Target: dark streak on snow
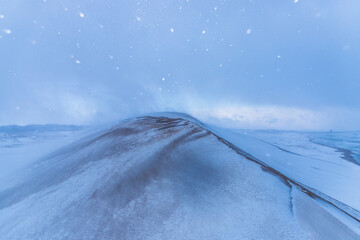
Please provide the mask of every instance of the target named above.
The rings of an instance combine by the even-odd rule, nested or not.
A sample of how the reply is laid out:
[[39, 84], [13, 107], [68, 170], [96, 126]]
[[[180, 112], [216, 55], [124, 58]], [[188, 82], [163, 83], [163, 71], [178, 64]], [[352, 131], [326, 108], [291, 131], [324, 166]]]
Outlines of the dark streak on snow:
[[303, 192], [312, 198], [318, 199], [327, 203], [349, 216], [358, 222], [360, 222], [359, 218], [360, 214], [358, 211], [345, 204], [338, 201], [314, 189], [308, 187], [289, 178], [280, 172], [272, 168], [260, 160], [239, 148], [216, 134], [212, 133], [219, 141], [225, 144], [239, 154], [243, 156], [247, 159], [261, 165], [263, 170], [271, 173], [279, 177], [287, 186], [291, 187], [291, 184], [295, 186]]
[[347, 149], [333, 146], [329, 145], [328, 145], [321, 143], [315, 141], [315, 138], [309, 138], [310, 142], [311, 142], [318, 145], [327, 147], [331, 148], [336, 150], [334, 151], [341, 153], [341, 158], [348, 161], [360, 166], [360, 164], [353, 156], [354, 153], [351, 151]]
[[158, 152], [153, 153], [147, 161], [138, 163], [135, 167], [131, 167], [128, 171], [121, 175], [119, 180], [115, 183], [109, 184], [109, 188], [104, 190], [104, 195], [111, 195], [115, 196], [105, 199], [113, 199], [113, 204], [122, 207], [126, 205], [134, 199], [139, 197], [144, 191], [146, 187], [156, 179], [160, 179], [160, 175], [164, 174], [168, 168], [172, 168], [174, 163], [170, 160], [169, 155], [179, 147], [181, 143], [192, 141], [205, 136], [204, 134], [195, 135], [203, 130], [199, 128], [194, 128], [187, 132], [186, 132], [170, 142]]
[[292, 216], [294, 213], [293, 196], [293, 192], [292, 194], [293, 190], [293, 186], [290, 184], [289, 183], [290, 187], [290, 208]]
[[[202, 165], [200, 166], [198, 162], [193, 162], [186, 168], [187, 162], [183, 155], [181, 163], [172, 157], [172, 153], [178, 149], [182, 144], [191, 142], [212, 134], [201, 127], [200, 127], [182, 119], [157, 118], [149, 117], [147, 118], [139, 118], [137, 123], [151, 125], [155, 129], [161, 131], [180, 126], [188, 126], [188, 130], [168, 143], [157, 152], [155, 152], [144, 162], [141, 161], [122, 174], [116, 182], [109, 183], [107, 189], [103, 189], [100, 194], [98, 191], [93, 194], [92, 198], [96, 198], [102, 196], [106, 199], [113, 199], [113, 204], [122, 207], [126, 205], [131, 201], [139, 197], [148, 185], [170, 172], [174, 174], [190, 174], [196, 167], [196, 175], [206, 174], [203, 180], [211, 180], [213, 174], [210, 166]], [[112, 198], [108, 196], [112, 194]], [[170, 168], [174, 171], [169, 171]]]

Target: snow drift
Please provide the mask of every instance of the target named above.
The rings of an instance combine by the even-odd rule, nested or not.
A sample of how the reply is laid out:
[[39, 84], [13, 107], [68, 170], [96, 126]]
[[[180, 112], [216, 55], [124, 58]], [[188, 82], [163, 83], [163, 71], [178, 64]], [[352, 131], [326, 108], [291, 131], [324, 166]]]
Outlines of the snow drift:
[[114, 126], [82, 139], [45, 157], [21, 173], [21, 177], [15, 177], [12, 185], [0, 190], [0, 238], [5, 239], [359, 239], [359, 211], [355, 206], [336, 199], [336, 195], [325, 193], [309, 184], [310, 180], [298, 176], [276, 159], [264, 160], [254, 153], [266, 151], [282, 151], [281, 149], [271, 150], [266, 143], [250, 142], [249, 153], [242, 145], [247, 138], [235, 137], [219, 130], [214, 130], [186, 114], [165, 113], [125, 120]]

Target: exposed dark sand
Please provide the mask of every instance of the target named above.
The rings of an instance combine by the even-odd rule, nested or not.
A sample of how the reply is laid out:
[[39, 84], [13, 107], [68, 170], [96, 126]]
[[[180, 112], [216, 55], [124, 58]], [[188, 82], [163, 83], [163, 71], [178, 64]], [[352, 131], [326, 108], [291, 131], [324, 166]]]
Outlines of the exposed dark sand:
[[319, 145], [335, 149], [335, 151], [341, 153], [341, 158], [348, 161], [360, 166], [360, 164], [353, 156], [354, 153], [351, 151], [347, 149], [336, 147], [320, 143], [313, 141], [315, 140], [310, 138], [309, 140], [313, 143]]

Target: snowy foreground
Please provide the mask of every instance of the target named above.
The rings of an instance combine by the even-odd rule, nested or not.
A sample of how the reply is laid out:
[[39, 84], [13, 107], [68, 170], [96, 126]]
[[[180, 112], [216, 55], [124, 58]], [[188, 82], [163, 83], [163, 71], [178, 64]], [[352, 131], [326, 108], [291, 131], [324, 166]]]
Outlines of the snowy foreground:
[[[302, 151], [293, 146], [282, 146], [252, 135], [208, 126], [187, 115], [174, 113], [163, 113], [123, 121], [114, 126], [90, 135], [50, 154], [13, 176], [10, 183], [0, 187], [0, 239], [286, 239], [360, 239], [360, 166], [340, 157], [338, 152], [319, 145], [319, 151], [309, 148]], [[286, 145], [286, 141], [280, 141], [280, 145]]]

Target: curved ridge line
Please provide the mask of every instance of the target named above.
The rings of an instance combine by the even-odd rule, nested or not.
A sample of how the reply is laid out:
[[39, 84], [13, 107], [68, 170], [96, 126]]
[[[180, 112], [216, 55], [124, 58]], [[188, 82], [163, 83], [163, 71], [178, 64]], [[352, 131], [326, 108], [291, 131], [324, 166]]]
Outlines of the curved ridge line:
[[[280, 172], [271, 167], [257, 158], [246, 152], [230, 142], [212, 132], [209, 130], [207, 130], [221, 142], [228, 146], [230, 148], [247, 159], [261, 165], [261, 166], [266, 168], [268, 170], [282, 179], [289, 185], [289, 182], [297, 187], [303, 192], [312, 198], [316, 198], [328, 203], [358, 222], [360, 223], [360, 219], [356, 216], [354, 216], [350, 213], [336, 204], [342, 205], [356, 213], [355, 215], [360, 215], [357, 210], [354, 209], [346, 204], [334, 199], [319, 191], [302, 184], [286, 176]], [[337, 204], [334, 202], [338, 202]]]

